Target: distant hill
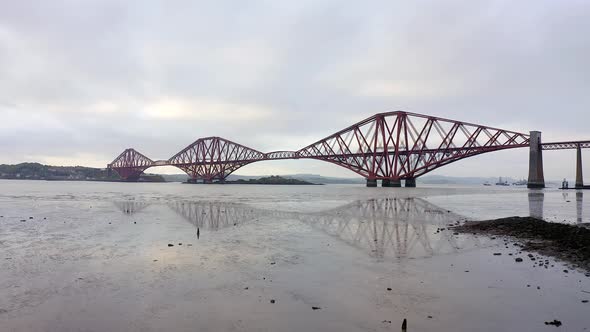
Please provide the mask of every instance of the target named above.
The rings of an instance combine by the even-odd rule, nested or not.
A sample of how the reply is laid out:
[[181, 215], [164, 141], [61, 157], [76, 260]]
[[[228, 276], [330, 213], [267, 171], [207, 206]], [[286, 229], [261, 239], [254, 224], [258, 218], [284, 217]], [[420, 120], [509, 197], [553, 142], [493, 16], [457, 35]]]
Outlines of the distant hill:
[[252, 184], [275, 185], [315, 185], [312, 183], [292, 178], [288, 178], [279, 176], [272, 176], [268, 177], [262, 177], [258, 179], [247, 179], [249, 180], [241, 179], [230, 181], [226, 181], [226, 183], [239, 184]]
[[[282, 178], [299, 180], [316, 184], [361, 184], [365, 183], [365, 179], [361, 178], [349, 178], [327, 177], [311, 174], [295, 174], [291, 175], [281, 175]], [[188, 179], [188, 175], [184, 174], [160, 174], [167, 182], [184, 182]], [[232, 174], [228, 176], [227, 181], [235, 181], [242, 180], [246, 181], [250, 180], [259, 179], [263, 177], [268, 177], [268, 175], [254, 176], [245, 176]]]
[[[4, 164], [0, 165], [0, 179], [15, 179], [38, 180], [51, 180], [74, 181], [121, 181], [116, 172], [110, 172], [105, 169], [77, 166], [57, 166], [43, 165], [39, 163], [21, 163], [14, 165], [8, 165]], [[139, 181], [152, 182], [165, 182], [164, 178], [158, 175], [150, 174], [144, 174]]]

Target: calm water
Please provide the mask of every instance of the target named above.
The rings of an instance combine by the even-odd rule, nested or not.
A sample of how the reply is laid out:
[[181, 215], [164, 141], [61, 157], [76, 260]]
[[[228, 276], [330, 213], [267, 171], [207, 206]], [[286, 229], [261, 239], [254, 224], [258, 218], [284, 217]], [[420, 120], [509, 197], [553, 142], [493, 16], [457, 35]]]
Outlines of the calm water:
[[404, 317], [409, 321], [409, 331], [534, 331], [556, 329], [543, 323], [558, 318], [564, 330], [579, 331], [590, 328], [589, 305], [580, 301], [590, 298], [590, 279], [579, 271], [561, 272], [568, 267], [550, 258], [552, 268], [535, 267], [533, 262], [514, 263], [514, 256], [526, 257], [510, 241], [436, 231], [458, 221], [530, 215], [567, 223], [590, 223], [590, 201], [582, 192], [550, 190], [530, 191], [524, 188], [482, 187], [374, 188], [352, 185], [298, 186], [213, 185], [16, 181], [0, 181], [0, 331], [382, 331], [398, 330]]

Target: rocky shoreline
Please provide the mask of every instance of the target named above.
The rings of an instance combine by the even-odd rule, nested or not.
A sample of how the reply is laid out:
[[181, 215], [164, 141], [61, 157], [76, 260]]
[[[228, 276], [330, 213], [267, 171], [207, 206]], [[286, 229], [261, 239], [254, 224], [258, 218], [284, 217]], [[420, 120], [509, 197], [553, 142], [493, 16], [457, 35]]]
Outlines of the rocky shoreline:
[[535, 251], [548, 256], [552, 256], [563, 260], [583, 269], [590, 272], [590, 229], [573, 225], [547, 222], [542, 220], [531, 217], [510, 217], [493, 220], [481, 221], [472, 221], [452, 228], [455, 232], [504, 236], [509, 236], [515, 238], [524, 242], [522, 249], [529, 251]]

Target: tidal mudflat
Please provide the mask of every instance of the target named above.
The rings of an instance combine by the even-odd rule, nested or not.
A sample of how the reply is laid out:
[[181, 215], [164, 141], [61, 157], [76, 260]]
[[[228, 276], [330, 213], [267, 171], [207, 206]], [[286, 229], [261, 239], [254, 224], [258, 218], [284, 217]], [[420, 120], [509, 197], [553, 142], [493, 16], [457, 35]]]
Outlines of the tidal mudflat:
[[590, 208], [581, 195], [548, 190], [534, 193], [524, 189], [450, 188], [367, 188], [359, 186], [252, 187], [163, 184], [63, 183], [2, 181], [0, 195], [0, 331], [10, 331], [399, 331], [405, 318], [410, 331], [553, 331], [557, 327], [545, 324], [558, 320], [563, 330], [580, 331], [590, 328], [590, 279], [585, 272], [555, 258], [533, 253], [534, 260], [515, 261], [515, 255], [523, 250], [513, 238], [454, 232], [451, 227], [469, 220], [532, 215], [571, 224], [587, 224]]

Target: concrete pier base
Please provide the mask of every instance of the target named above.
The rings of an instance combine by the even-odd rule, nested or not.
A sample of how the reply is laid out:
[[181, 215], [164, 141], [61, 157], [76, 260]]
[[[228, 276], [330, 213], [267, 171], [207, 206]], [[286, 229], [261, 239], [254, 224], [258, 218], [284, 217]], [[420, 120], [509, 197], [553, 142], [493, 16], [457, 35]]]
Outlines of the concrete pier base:
[[584, 187], [582, 169], [582, 158], [581, 147], [578, 143], [577, 148], [577, 154], [576, 171], [576, 175], [575, 188], [578, 189], [583, 189]]
[[401, 180], [393, 180], [386, 179], [382, 180], [382, 187], [401, 187]]
[[367, 183], [366, 181], [366, 186], [369, 187], [377, 187], [377, 180], [375, 179], [366, 179]]
[[405, 179], [405, 187], [416, 187], [416, 179], [414, 178], [409, 178]]
[[527, 188], [544, 188], [545, 186], [543, 167], [542, 151], [541, 144], [541, 132], [537, 131], [530, 131], [530, 142], [529, 165], [529, 174]]

